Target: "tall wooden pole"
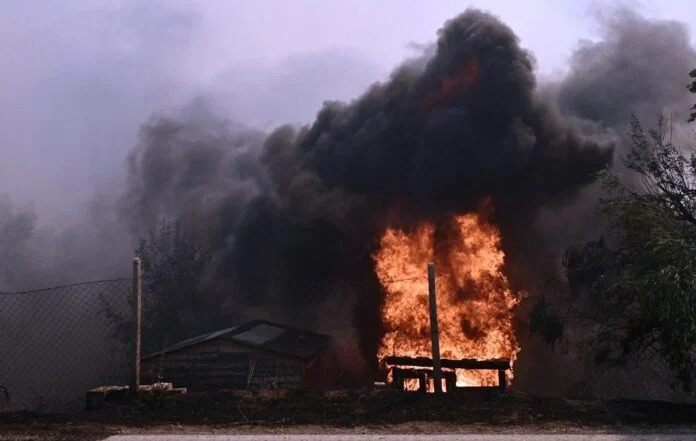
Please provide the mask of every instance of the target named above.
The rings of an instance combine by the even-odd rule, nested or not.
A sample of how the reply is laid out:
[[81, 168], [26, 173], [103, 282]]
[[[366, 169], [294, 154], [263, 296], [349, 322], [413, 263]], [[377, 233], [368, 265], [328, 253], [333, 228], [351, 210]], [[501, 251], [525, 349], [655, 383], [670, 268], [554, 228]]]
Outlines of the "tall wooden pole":
[[435, 278], [435, 268], [434, 263], [430, 262], [428, 265], [429, 302], [430, 312], [431, 337], [432, 349], [433, 369], [434, 389], [436, 394], [442, 394], [442, 381], [441, 364], [439, 342], [439, 333], [437, 313]]
[[141, 263], [140, 258], [136, 257], [133, 259], [132, 278], [132, 287], [134, 299], [133, 307], [134, 325], [133, 360], [133, 366], [130, 390], [132, 396], [137, 398], [140, 384], [140, 370], [141, 348], [142, 305]]

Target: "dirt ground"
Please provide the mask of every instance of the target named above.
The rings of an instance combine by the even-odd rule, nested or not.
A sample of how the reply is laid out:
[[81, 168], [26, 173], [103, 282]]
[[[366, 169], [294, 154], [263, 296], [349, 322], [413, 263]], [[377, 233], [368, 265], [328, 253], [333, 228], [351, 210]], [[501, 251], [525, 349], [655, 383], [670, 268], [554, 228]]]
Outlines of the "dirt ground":
[[485, 391], [438, 396], [387, 390], [354, 389], [327, 391], [298, 390], [294, 391], [221, 392], [214, 394], [191, 394], [175, 397], [149, 397], [134, 403], [114, 404], [104, 409], [72, 415], [42, 415], [27, 413], [0, 414], [0, 441], [23, 441], [32, 439], [67, 440], [87, 440], [100, 439], [113, 434], [146, 433], [320, 433], [449, 433], [494, 431], [499, 432], [548, 432], [552, 433], [634, 431], [642, 433], [696, 430], [696, 404], [673, 403], [652, 401], [540, 398], [507, 392]]

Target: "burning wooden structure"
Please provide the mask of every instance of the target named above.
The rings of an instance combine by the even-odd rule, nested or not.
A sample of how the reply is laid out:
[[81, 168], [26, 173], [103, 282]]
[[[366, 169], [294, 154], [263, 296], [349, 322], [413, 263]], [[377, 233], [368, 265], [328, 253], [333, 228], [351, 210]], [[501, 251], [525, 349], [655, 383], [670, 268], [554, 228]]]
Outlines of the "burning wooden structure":
[[[393, 386], [402, 390], [418, 390], [423, 392], [435, 390], [434, 385], [434, 364], [431, 358], [419, 357], [387, 356], [385, 360], [386, 365], [390, 368], [391, 382]], [[511, 367], [509, 360], [501, 359], [487, 360], [465, 359], [458, 360], [442, 359], [440, 365], [442, 370], [443, 390], [451, 393], [457, 389], [457, 370], [492, 370], [497, 371], [498, 381], [497, 388], [504, 390], [506, 386], [506, 373]]]
[[[412, 390], [431, 390], [436, 393], [456, 387], [504, 387], [513, 377], [512, 368], [520, 348], [513, 324], [514, 310], [523, 295], [511, 289], [504, 271], [504, 254], [499, 230], [488, 221], [484, 208], [480, 212], [458, 215], [438, 223], [426, 222], [409, 229], [387, 228], [380, 239], [379, 249], [373, 256], [376, 274], [385, 293], [381, 314], [384, 332], [377, 351], [378, 364], [388, 371], [388, 377], [395, 386]], [[436, 277], [435, 266], [440, 268]]]

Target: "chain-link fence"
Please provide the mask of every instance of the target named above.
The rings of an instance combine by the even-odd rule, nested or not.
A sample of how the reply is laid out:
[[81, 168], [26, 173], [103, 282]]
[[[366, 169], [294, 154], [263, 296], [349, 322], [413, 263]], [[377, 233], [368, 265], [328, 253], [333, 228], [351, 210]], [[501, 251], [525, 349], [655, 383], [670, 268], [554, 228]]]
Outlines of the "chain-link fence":
[[128, 299], [131, 291], [131, 279], [116, 279], [22, 292], [0, 293], [0, 412], [23, 410], [45, 412], [72, 412], [84, 409], [86, 392], [91, 388], [106, 384], [127, 384], [130, 360], [128, 343], [116, 337], [112, 316], [115, 312], [127, 317], [129, 313]]

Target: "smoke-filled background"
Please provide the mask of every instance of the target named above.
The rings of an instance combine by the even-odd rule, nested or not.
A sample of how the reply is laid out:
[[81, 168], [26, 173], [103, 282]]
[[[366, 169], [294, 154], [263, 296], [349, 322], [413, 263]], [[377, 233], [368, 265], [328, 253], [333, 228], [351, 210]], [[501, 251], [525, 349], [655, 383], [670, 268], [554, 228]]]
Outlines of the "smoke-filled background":
[[[0, 185], [5, 196], [0, 201], [0, 289], [8, 290], [124, 275], [137, 242], [165, 220], [176, 220], [211, 251], [212, 259], [204, 278], [197, 322], [201, 330], [225, 326], [250, 318], [267, 318], [326, 331], [338, 337], [354, 375], [371, 375], [380, 334], [379, 310], [382, 294], [372, 269], [377, 237], [388, 226], [408, 227], [425, 220], [440, 222], [451, 214], [475, 210], [484, 197], [496, 208], [490, 218], [502, 231], [507, 273], [514, 287], [533, 296], [561, 280], [560, 255], [567, 246], [598, 234], [594, 173], [610, 165], [619, 169], [631, 112], [649, 122], [660, 112], [685, 122], [691, 99], [685, 87], [696, 60], [689, 24], [664, 19], [692, 17], [687, 3], [632, 5], [617, 9], [577, 1], [563, 10], [543, 2], [520, 11], [510, 6], [485, 3], [494, 15], [444, 2], [425, 11], [420, 2], [367, 5], [278, 4], [261, 9], [250, 2], [191, 4], [112, 1], [96, 9], [86, 3], [14, 4], [0, 23], [3, 59], [12, 60], [3, 72], [0, 132]], [[546, 393], [565, 393], [577, 379], [559, 354], [526, 334], [524, 304], [518, 323], [523, 350], [517, 365], [518, 388]], [[564, 370], [540, 377], [547, 365]]]

